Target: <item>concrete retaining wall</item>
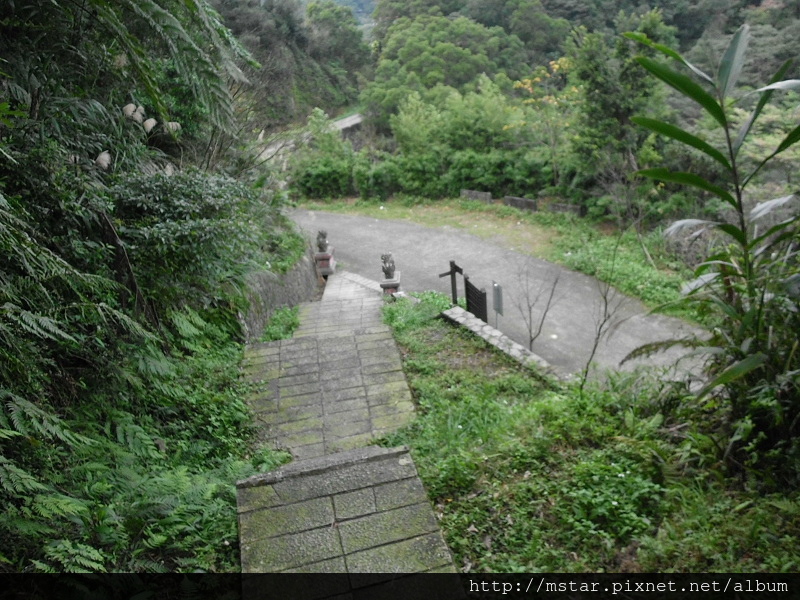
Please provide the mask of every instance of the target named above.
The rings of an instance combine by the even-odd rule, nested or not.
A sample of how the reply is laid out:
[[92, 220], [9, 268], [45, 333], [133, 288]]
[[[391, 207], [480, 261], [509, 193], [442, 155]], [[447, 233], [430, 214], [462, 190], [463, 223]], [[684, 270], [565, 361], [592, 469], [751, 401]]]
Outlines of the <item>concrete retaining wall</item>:
[[295, 305], [312, 300], [318, 295], [321, 285], [310, 249], [303, 258], [288, 272], [280, 275], [267, 271], [252, 272], [247, 279], [247, 295], [249, 306], [247, 313], [239, 315], [247, 342], [252, 342], [260, 338], [270, 317], [275, 310], [281, 307]]
[[501, 332], [462, 308], [457, 306], [440, 313], [444, 318], [458, 325], [466, 328], [520, 363], [527, 366], [534, 366], [546, 372], [552, 376], [559, 377], [547, 361], [510, 339]]

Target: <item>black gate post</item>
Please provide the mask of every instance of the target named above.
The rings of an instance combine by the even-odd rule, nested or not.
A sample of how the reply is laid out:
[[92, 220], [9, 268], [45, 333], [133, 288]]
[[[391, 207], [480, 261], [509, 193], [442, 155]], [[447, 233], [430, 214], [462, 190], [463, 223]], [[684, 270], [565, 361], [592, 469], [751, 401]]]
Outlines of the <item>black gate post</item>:
[[455, 261], [450, 260], [450, 264], [451, 282], [451, 289], [452, 301], [453, 305], [457, 305], [457, 288], [456, 275], [458, 267], [456, 265]]
[[455, 261], [451, 260], [450, 263], [450, 271], [440, 274], [439, 273], [439, 278], [450, 276], [451, 280], [451, 284], [452, 304], [457, 306], [457, 290], [456, 273], [463, 273], [463, 269], [456, 265]]

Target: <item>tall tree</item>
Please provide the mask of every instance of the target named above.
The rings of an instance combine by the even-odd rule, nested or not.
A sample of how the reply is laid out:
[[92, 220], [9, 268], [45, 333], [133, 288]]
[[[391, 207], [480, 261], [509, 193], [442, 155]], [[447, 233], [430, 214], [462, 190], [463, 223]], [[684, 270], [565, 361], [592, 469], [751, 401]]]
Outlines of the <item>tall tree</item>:
[[395, 113], [400, 100], [410, 92], [433, 93], [438, 89], [442, 91], [439, 96], [447, 96], [449, 87], [463, 92], [476, 84], [478, 76], [484, 73], [497, 77], [506, 77], [506, 81], [519, 78], [525, 65], [525, 51], [518, 38], [508, 35], [500, 28], [487, 28], [465, 17], [451, 18], [439, 16], [422, 16], [412, 20], [404, 18], [396, 22], [388, 32], [376, 70], [375, 78], [365, 90], [363, 96], [369, 115], [379, 127], [387, 127], [389, 115]]
[[[584, 98], [581, 107], [581, 129], [574, 141], [574, 149], [579, 166], [578, 174], [583, 180], [582, 188], [592, 190], [594, 196], [605, 196], [613, 199], [615, 206], [611, 206], [627, 218], [638, 217], [635, 199], [633, 174], [639, 167], [642, 153], [649, 135], [634, 126], [631, 118], [652, 104], [657, 94], [656, 84], [634, 59], [634, 45], [628, 39], [618, 38], [613, 49], [609, 47], [605, 36], [600, 33], [589, 33], [583, 28], [573, 36], [570, 46], [570, 54], [574, 63], [574, 74], [581, 83]], [[659, 11], [651, 11], [640, 18], [619, 16], [618, 27], [622, 30], [633, 29], [661, 42], [674, 42], [674, 30], [664, 24]]]

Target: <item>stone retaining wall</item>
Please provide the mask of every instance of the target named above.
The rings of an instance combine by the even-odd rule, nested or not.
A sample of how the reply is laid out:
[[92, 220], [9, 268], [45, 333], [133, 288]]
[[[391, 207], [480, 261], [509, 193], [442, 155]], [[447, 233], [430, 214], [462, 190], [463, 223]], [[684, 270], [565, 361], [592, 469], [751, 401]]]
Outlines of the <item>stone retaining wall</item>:
[[312, 300], [318, 295], [320, 288], [320, 280], [317, 274], [313, 257], [310, 249], [297, 264], [285, 274], [277, 274], [267, 271], [252, 272], [247, 278], [247, 297], [249, 304], [249, 309], [246, 314], [238, 315], [245, 333], [246, 341], [250, 343], [260, 338], [270, 317], [275, 310], [284, 306], [292, 306]]
[[549, 363], [545, 360], [509, 338], [499, 331], [463, 308], [457, 306], [440, 313], [444, 318], [471, 331], [520, 363], [527, 366], [534, 366], [553, 376], [558, 376]]

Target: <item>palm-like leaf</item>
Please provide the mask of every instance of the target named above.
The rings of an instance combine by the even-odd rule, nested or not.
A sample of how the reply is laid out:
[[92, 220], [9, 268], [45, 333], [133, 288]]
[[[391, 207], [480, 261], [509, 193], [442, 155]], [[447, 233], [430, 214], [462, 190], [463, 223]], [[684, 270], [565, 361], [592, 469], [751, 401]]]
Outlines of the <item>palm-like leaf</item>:
[[744, 57], [749, 41], [749, 27], [746, 23], [735, 33], [722, 58], [718, 72], [718, 78], [720, 94], [720, 100], [723, 100], [730, 95], [740, 75], [744, 61]]
[[728, 128], [728, 122], [724, 110], [714, 98], [700, 86], [687, 76], [677, 72], [654, 60], [647, 57], [640, 56], [636, 59], [642, 66], [654, 75], [681, 93], [695, 101], [701, 106], [724, 128]]
[[676, 126], [660, 121], [643, 117], [633, 117], [632, 121], [637, 124], [656, 132], [676, 140], [699, 150], [719, 163], [728, 171], [732, 169], [731, 165], [727, 158], [718, 150], [706, 142], [694, 135]]

